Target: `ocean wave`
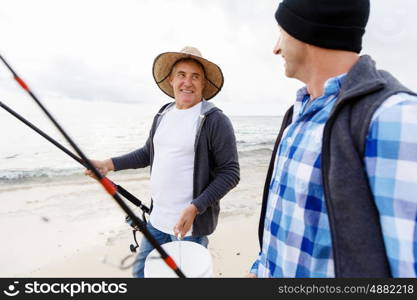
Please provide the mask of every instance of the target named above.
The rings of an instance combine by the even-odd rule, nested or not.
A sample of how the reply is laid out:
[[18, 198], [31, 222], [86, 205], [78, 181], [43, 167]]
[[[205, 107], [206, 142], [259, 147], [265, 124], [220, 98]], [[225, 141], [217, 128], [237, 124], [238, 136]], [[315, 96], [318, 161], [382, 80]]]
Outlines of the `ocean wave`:
[[[61, 181], [83, 178], [84, 178], [84, 168], [51, 169], [53, 168], [37, 168], [39, 169], [27, 170], [18, 169], [10, 170], [0, 170], [0, 185], [20, 184], [44, 182]], [[128, 170], [124, 170], [123, 173], [126, 174], [133, 174], [138, 175], [138, 172], [148, 175], [149, 171], [148, 169], [132, 169]]]
[[247, 157], [258, 156], [271, 155], [272, 151], [272, 148], [263, 147], [261, 148], [257, 148], [241, 150], [238, 151], [239, 157]]
[[25, 182], [35, 180], [42, 180], [55, 178], [60, 177], [65, 177], [77, 175], [81, 174], [82, 170], [81, 168], [56, 169], [55, 169], [41, 168], [40, 169], [26, 170], [0, 170], [0, 183], [12, 183]]
[[239, 139], [236, 141], [238, 148], [239, 146], [244, 147], [248, 145], [253, 146], [273, 145], [274, 145], [275, 141], [275, 139], [261, 140], [240, 140]]
[[[16, 169], [0, 170], [0, 185], [9, 184], [15, 184], [33, 182], [65, 179], [69, 179], [69, 177], [77, 177], [83, 175], [83, 170], [82, 166], [77, 168], [65, 168], [61, 169], [53, 168]], [[268, 142], [252, 143], [247, 142], [244, 147], [238, 147], [238, 152], [240, 157], [250, 158], [253, 157], [268, 156], [271, 154], [273, 147], [273, 143]], [[124, 173], [137, 173], [139, 170], [125, 170]]]

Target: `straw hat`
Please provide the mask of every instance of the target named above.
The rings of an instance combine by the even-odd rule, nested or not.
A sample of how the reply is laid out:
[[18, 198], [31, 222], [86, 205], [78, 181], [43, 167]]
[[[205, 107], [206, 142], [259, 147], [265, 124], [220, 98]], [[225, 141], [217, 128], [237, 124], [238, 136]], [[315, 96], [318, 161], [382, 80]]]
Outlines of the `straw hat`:
[[155, 58], [153, 65], [153, 76], [160, 89], [170, 97], [174, 98], [174, 93], [169, 81], [169, 76], [172, 70], [173, 65], [180, 59], [185, 58], [191, 58], [196, 60], [202, 64], [204, 68], [206, 83], [202, 94], [204, 99], [208, 100], [214, 97], [222, 88], [224, 81], [222, 72], [219, 66], [203, 58], [200, 51], [196, 48], [192, 47], [185, 47], [179, 52], [166, 52], [159, 55]]

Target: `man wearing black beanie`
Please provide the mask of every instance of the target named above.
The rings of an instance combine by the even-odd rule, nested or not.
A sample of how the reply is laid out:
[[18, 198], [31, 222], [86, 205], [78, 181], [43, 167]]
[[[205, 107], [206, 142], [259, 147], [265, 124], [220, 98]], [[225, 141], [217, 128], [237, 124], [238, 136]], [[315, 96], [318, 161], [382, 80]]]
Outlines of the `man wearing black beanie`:
[[367, 55], [359, 56], [370, 9], [369, 0], [285, 0], [280, 3], [275, 15], [281, 34], [273, 53], [283, 56], [286, 76], [301, 80], [306, 86], [298, 91], [296, 101], [286, 113], [275, 144], [265, 184], [259, 228], [260, 253], [250, 271], [249, 277], [417, 277], [417, 201], [415, 196], [417, 187], [417, 94], [405, 87], [388, 72], [376, 69], [374, 61]]

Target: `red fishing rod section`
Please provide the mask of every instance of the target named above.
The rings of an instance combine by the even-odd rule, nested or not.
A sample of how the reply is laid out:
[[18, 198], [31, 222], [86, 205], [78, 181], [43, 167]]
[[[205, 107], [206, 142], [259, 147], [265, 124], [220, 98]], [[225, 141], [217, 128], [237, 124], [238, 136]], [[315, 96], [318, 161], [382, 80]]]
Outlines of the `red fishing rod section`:
[[86, 167], [93, 172], [95, 176], [104, 188], [114, 199], [126, 214], [130, 217], [133, 222], [140, 230], [152, 245], [159, 253], [167, 265], [181, 278], [185, 278], [185, 276], [174, 261], [159, 244], [148, 230], [144, 224], [130, 209], [119, 196], [116, 188], [109, 179], [102, 175], [94, 166], [75, 143], [68, 135], [60, 125], [33, 93], [28, 86], [17, 74], [4, 58], [0, 54], [0, 58], [13, 75], [14, 78], [18, 83], [31, 97], [38, 105], [64, 137], [78, 155]]

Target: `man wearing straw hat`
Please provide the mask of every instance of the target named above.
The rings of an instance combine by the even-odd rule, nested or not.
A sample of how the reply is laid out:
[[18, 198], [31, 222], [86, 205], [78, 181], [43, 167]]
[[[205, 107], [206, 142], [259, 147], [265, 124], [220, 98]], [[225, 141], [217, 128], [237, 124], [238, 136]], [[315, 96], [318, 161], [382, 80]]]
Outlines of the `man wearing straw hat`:
[[360, 56], [362, 38], [369, 15], [369, 0], [284, 0], [279, 5], [275, 15], [281, 35], [273, 52], [284, 59], [286, 76], [301, 80], [306, 86], [299, 90], [294, 105], [287, 111], [275, 145], [265, 185], [259, 229], [260, 253], [250, 272], [252, 277], [417, 277], [417, 272], [417, 139], [417, 95], [405, 87], [388, 72], [378, 69], [369, 55]]
[[[227, 116], [210, 101], [221, 89], [224, 81], [221, 69], [215, 64], [203, 58], [198, 49], [191, 47], [186, 47], [179, 52], [165, 52], [156, 57], [153, 66], [153, 76], [159, 88], [176, 101], [165, 104], [154, 118], [149, 137], [144, 147], [122, 156], [100, 161], [92, 161], [102, 173], [151, 166], [151, 184], [152, 210], [147, 227], [159, 243], [163, 244], [181, 238], [201, 244], [207, 247], [208, 241], [207, 235], [211, 234], [216, 228], [220, 209], [219, 200], [238, 184], [240, 175], [236, 142], [233, 127]], [[144, 263], [147, 256], [154, 248], [146, 239], [142, 240], [132, 273], [136, 277], [144, 277]], [[91, 171], [86, 171], [86, 175], [91, 175]]]

